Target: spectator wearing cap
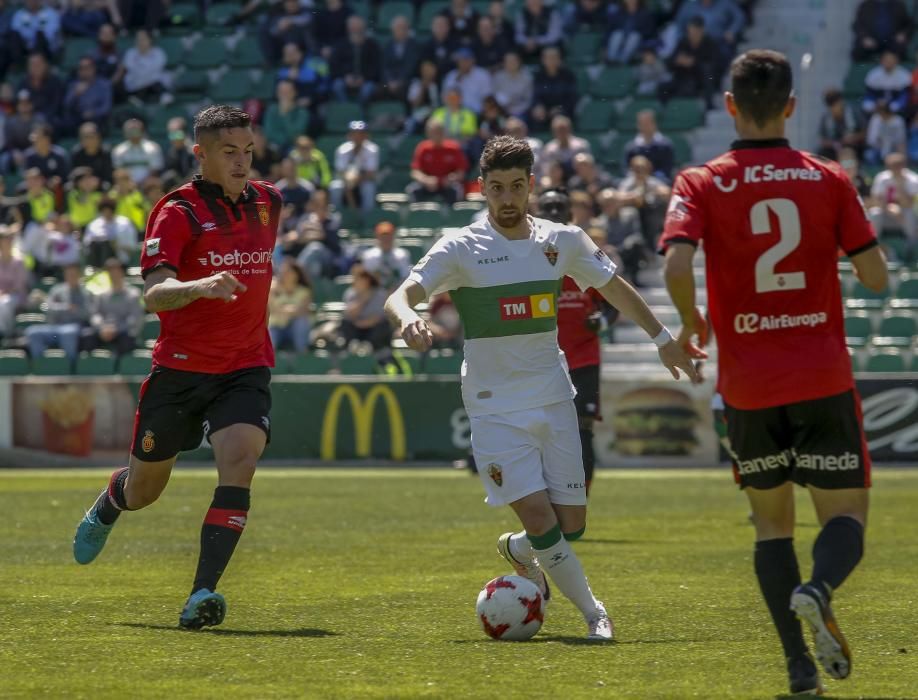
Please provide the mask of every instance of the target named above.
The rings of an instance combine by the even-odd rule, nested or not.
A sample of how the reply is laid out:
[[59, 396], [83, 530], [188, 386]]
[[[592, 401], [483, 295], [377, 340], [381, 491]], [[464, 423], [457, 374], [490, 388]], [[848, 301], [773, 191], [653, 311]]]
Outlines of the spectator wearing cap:
[[113, 98], [113, 89], [110, 81], [98, 75], [95, 62], [91, 57], [86, 56], [79, 60], [76, 79], [69, 85], [64, 101], [65, 127], [70, 133], [75, 133], [80, 125], [85, 122], [94, 122], [103, 129], [107, 127], [112, 108]]
[[355, 98], [362, 104], [369, 102], [373, 97], [381, 76], [381, 52], [375, 40], [367, 35], [365, 19], [357, 15], [352, 15], [347, 20], [348, 35], [346, 39], [338, 43], [334, 49], [331, 61], [332, 89], [335, 96], [339, 101], [346, 101]]
[[112, 257], [103, 263], [110, 282], [110, 288], [94, 297], [93, 310], [90, 319], [90, 332], [84, 336], [86, 350], [109, 349], [119, 356], [131, 352], [136, 346], [144, 322], [144, 311], [139, 290], [125, 283], [125, 266], [119, 259]]
[[415, 150], [411, 165], [411, 175], [413, 182], [407, 190], [414, 201], [441, 200], [451, 204], [464, 197], [464, 180], [469, 168], [469, 162], [459, 143], [446, 137], [446, 133], [443, 123], [432, 117], [426, 124], [427, 139], [419, 143]]
[[346, 203], [348, 207], [355, 208], [359, 205], [366, 216], [374, 209], [377, 186], [377, 177], [380, 165], [379, 148], [371, 139], [366, 125], [363, 121], [354, 121], [349, 124], [347, 140], [335, 149], [335, 178], [331, 183], [329, 189], [332, 203], [340, 210]]
[[137, 229], [128, 217], [116, 213], [116, 203], [109, 197], [103, 197], [98, 204], [99, 216], [92, 220], [86, 227], [83, 238], [84, 252], [87, 264], [98, 268], [102, 267], [107, 259], [115, 257], [127, 264], [138, 249], [138, 236]]
[[438, 76], [445, 76], [453, 67], [453, 55], [457, 46], [450, 34], [450, 22], [444, 15], [435, 15], [431, 21], [431, 38], [423, 45], [421, 53], [421, 59], [433, 62], [436, 66]]
[[470, 5], [469, 0], [450, 0], [450, 4], [440, 13], [450, 21], [450, 36], [457, 45], [467, 45], [472, 42], [479, 17], [478, 12]]
[[115, 199], [116, 207], [115, 211], [117, 215], [126, 217], [134, 226], [137, 231], [144, 231], [147, 217], [151, 208], [151, 203], [146, 200], [128, 170], [120, 168], [113, 172], [113, 187], [108, 194]]
[[312, 184], [314, 188], [327, 188], [331, 181], [331, 171], [325, 154], [315, 146], [314, 140], [307, 136], [301, 136], [296, 139], [296, 147], [290, 152], [290, 156], [296, 165], [297, 176]]
[[14, 248], [15, 234], [14, 230], [4, 224], [0, 223], [0, 336], [9, 336], [14, 329], [16, 313], [26, 299], [28, 292], [28, 272], [22, 259], [14, 254]]
[[71, 168], [87, 167], [98, 177], [105, 188], [111, 185], [113, 178], [113, 167], [111, 154], [108, 148], [103, 142], [98, 126], [92, 122], [86, 122], [80, 126], [78, 134], [78, 142], [74, 147], [71, 153]]
[[383, 49], [382, 86], [383, 95], [388, 99], [403, 100], [407, 92], [410, 81], [417, 72], [420, 58], [420, 47], [415, 39], [411, 35], [411, 26], [409, 21], [405, 16], [399, 15], [392, 19], [390, 25], [391, 37], [386, 43]]
[[265, 131], [280, 150], [287, 151], [292, 147], [298, 137], [305, 134], [309, 124], [309, 112], [297, 104], [297, 94], [295, 84], [288, 80], [282, 80], [277, 83], [275, 91], [277, 100], [267, 108], [264, 123]]
[[41, 171], [44, 177], [55, 187], [59, 186], [62, 181], [66, 179], [70, 171], [70, 161], [68, 153], [61, 147], [53, 143], [51, 127], [45, 124], [36, 125], [30, 137], [31, 147], [24, 152], [24, 165], [26, 169], [36, 168]]
[[462, 105], [462, 93], [459, 87], [454, 86], [444, 91], [444, 105], [433, 112], [430, 119], [440, 122], [445, 129], [447, 137], [456, 141], [463, 145], [476, 136], [478, 131], [478, 121], [474, 112]]
[[67, 210], [70, 221], [73, 225], [82, 230], [99, 216], [99, 205], [103, 196], [99, 190], [100, 184], [99, 178], [95, 176], [90, 168], [85, 166], [73, 169], [70, 176], [71, 188], [67, 195]]
[[531, 126], [535, 129], [544, 129], [555, 115], [573, 116], [577, 98], [577, 80], [573, 73], [563, 65], [560, 50], [555, 47], [547, 47], [542, 51], [540, 67], [534, 77], [533, 106], [531, 112]]
[[135, 34], [135, 45], [126, 51], [123, 60], [123, 87], [126, 95], [144, 100], [158, 98], [164, 105], [172, 101], [168, 93], [172, 81], [171, 74], [167, 69], [168, 59], [164, 50], [154, 44], [150, 32], [142, 29]]
[[180, 116], [171, 118], [167, 123], [167, 135], [169, 142], [165, 156], [165, 171], [172, 174], [176, 179], [183, 182], [195, 171], [197, 164], [187, 132], [187, 120]]
[[407, 250], [395, 245], [395, 226], [390, 221], [380, 221], [374, 228], [375, 245], [365, 250], [361, 256], [360, 260], [365, 270], [375, 276], [381, 286], [391, 292], [402, 283], [409, 275], [412, 265], [411, 256]]
[[543, 0], [525, 0], [524, 4], [517, 14], [515, 26], [515, 42], [518, 48], [527, 60], [537, 58], [546, 47], [560, 47], [563, 39], [563, 20], [559, 11], [552, 7], [548, 7]]
[[511, 48], [504, 36], [498, 32], [491, 17], [482, 15], [478, 20], [475, 36], [471, 43], [471, 48], [474, 53], [477, 65], [491, 72], [499, 70], [503, 63], [505, 55]]
[[857, 9], [852, 28], [856, 37], [851, 55], [855, 61], [862, 62], [870, 61], [883, 51], [891, 50], [904, 58], [914, 24], [904, 1], [900, 0], [862, 0]]
[[57, 124], [61, 118], [61, 109], [65, 92], [65, 84], [52, 69], [47, 57], [43, 53], [36, 52], [29, 56], [26, 66], [26, 74], [20, 82], [18, 87], [20, 91], [27, 90], [31, 98], [34, 111], [42, 116], [47, 122]]
[[444, 79], [443, 88], [445, 92], [458, 88], [462, 96], [462, 105], [476, 115], [481, 114], [483, 99], [493, 93], [493, 88], [491, 74], [486, 70], [476, 65], [474, 52], [469, 47], [462, 47], [455, 52], [454, 57], [456, 61], [457, 68], [448, 73]]
[[125, 140], [116, 146], [111, 154], [114, 166], [119, 169], [126, 169], [136, 184], [140, 183], [151, 174], [160, 172], [163, 168], [164, 164], [162, 149], [157, 143], [145, 137], [144, 123], [135, 117], [124, 122], [123, 129]]
[[628, 64], [642, 43], [652, 39], [656, 31], [655, 21], [649, 10], [645, 8], [639, 0], [623, 0], [621, 5], [611, 6], [608, 13], [608, 20], [604, 45], [606, 61], [613, 64]]
[[720, 50], [715, 41], [706, 33], [704, 19], [698, 16], [693, 16], [688, 21], [684, 37], [680, 40], [668, 62], [668, 68], [671, 75], [671, 81], [661, 87], [661, 97], [668, 99], [672, 97], [703, 97], [710, 107], [713, 90], [719, 85], [718, 64], [720, 60]]
[[41, 357], [45, 350], [52, 348], [62, 348], [70, 362], [75, 362], [78, 355], [82, 330], [88, 325], [93, 310], [93, 296], [85, 287], [81, 279], [80, 265], [72, 264], [63, 267], [63, 281], [50, 289], [46, 303], [46, 323], [33, 325], [26, 328], [25, 335], [30, 355], [34, 358]]
[[284, 45], [282, 55], [282, 64], [276, 75], [279, 81], [288, 80], [293, 81], [297, 89], [297, 102], [304, 107], [310, 107], [322, 103], [327, 97], [330, 85], [329, 65], [322, 56], [305, 56], [302, 49], [298, 44], [291, 42]]
[[528, 112], [532, 104], [534, 89], [534, 79], [528, 68], [523, 65], [520, 55], [514, 51], [510, 51], [504, 57], [502, 68], [496, 72], [493, 78], [494, 95], [500, 105], [508, 114], [518, 117], [524, 117]]
[[626, 166], [635, 155], [642, 155], [648, 158], [652, 165], [654, 175], [666, 181], [671, 181], [675, 158], [673, 144], [671, 140], [660, 132], [657, 126], [656, 115], [654, 110], [641, 110], [636, 116], [637, 135], [625, 145], [625, 158], [624, 162]]
[[6, 38], [9, 42], [14, 61], [28, 53], [37, 52], [43, 53], [50, 58], [56, 55], [61, 47], [61, 32], [60, 13], [51, 7], [43, 0], [25, 0], [24, 7], [15, 12], [11, 21], [10, 32]]

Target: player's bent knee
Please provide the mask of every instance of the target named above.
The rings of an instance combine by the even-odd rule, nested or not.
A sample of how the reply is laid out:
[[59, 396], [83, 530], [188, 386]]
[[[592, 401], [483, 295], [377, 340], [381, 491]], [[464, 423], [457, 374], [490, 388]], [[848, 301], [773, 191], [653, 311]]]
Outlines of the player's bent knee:
[[565, 540], [572, 542], [580, 539], [584, 535], [585, 531], [585, 526], [575, 531], [562, 533]]

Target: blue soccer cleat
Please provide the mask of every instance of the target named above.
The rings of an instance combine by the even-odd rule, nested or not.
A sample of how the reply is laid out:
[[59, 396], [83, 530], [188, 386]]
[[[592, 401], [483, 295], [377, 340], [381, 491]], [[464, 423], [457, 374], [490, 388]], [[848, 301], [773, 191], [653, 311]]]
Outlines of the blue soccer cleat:
[[73, 552], [76, 562], [80, 564], [87, 564], [93, 561], [102, 550], [115, 523], [107, 525], [100, 521], [94, 507], [86, 512], [79, 524], [73, 540]]
[[219, 625], [223, 621], [226, 611], [226, 602], [221, 594], [205, 589], [200, 589], [191, 595], [185, 605], [179, 619], [179, 624], [182, 628], [194, 630], [207, 626]]

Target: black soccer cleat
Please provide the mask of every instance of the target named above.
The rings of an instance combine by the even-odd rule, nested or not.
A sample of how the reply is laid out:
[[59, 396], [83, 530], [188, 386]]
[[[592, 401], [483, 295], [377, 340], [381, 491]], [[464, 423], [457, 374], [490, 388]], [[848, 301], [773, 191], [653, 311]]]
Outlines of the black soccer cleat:
[[824, 692], [815, 663], [809, 653], [800, 656], [787, 658], [787, 664], [789, 683], [789, 691], [791, 695], [820, 695]]

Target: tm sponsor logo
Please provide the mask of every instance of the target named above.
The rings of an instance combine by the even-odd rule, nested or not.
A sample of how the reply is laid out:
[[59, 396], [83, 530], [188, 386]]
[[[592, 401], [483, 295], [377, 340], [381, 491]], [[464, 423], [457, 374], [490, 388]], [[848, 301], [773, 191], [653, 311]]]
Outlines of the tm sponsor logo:
[[777, 315], [767, 315], [761, 316], [755, 313], [741, 313], [736, 315], [734, 319], [734, 329], [737, 334], [753, 334], [763, 331], [769, 331], [800, 327], [813, 327], [827, 323], [828, 317], [826, 312], [816, 312], [808, 314], [794, 315], [785, 314]]

